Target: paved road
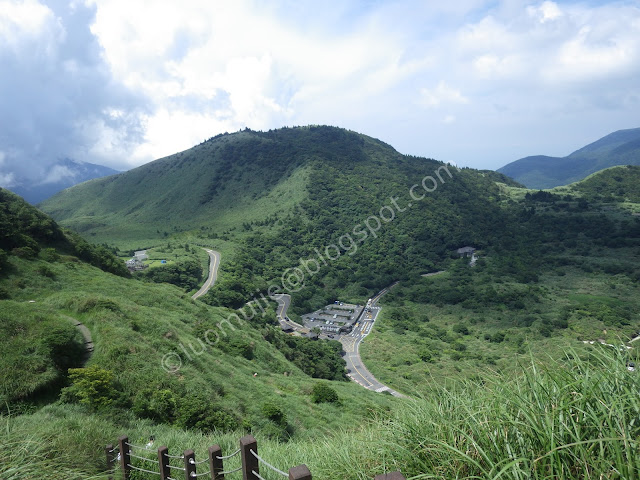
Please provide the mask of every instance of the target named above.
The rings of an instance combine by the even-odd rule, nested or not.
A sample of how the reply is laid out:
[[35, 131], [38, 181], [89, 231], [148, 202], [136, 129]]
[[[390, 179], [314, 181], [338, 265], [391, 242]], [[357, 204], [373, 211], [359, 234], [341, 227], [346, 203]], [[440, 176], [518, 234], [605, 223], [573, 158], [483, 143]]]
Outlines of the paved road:
[[288, 329], [293, 329], [294, 331], [298, 331], [306, 328], [301, 325], [289, 319], [286, 314], [291, 302], [291, 296], [287, 294], [278, 294], [270, 297], [278, 303], [276, 314], [281, 327], [283, 330]]
[[[387, 391], [391, 394], [397, 397], [405, 397], [404, 395], [392, 389], [378, 381], [364, 365], [359, 353], [359, 348], [360, 344], [370, 332], [380, 311], [381, 307], [376, 305], [377, 301], [394, 286], [397, 282], [384, 289], [371, 299], [371, 303], [367, 307], [351, 333], [340, 337], [340, 341], [345, 352], [345, 359], [347, 364], [348, 376], [354, 381], [366, 388], [378, 392], [382, 392]], [[366, 311], [370, 308], [370, 314]]]
[[208, 249], [205, 249], [209, 255], [210, 259], [209, 270], [209, 275], [207, 279], [199, 291], [195, 293], [191, 298], [196, 299], [205, 294], [214, 284], [217, 278], [217, 272], [220, 262], [220, 253], [216, 251]]

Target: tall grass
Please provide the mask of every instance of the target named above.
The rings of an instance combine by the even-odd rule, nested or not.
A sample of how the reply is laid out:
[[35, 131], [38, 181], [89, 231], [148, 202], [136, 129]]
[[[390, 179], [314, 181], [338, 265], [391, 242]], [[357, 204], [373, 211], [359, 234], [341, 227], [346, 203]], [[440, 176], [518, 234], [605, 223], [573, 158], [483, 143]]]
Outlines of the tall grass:
[[581, 358], [570, 351], [563, 362], [540, 368], [536, 361], [523, 371], [523, 375], [510, 381], [502, 377], [487, 379], [484, 384], [467, 383], [455, 390], [438, 387], [431, 398], [414, 403], [408, 410], [385, 424], [385, 435], [404, 469], [420, 478], [523, 478], [613, 478], [636, 479], [640, 470], [638, 443], [640, 432], [640, 382], [636, 373], [627, 371], [623, 355], [597, 350], [588, 358]]
[[[626, 371], [624, 353], [597, 348], [591, 355], [582, 357], [570, 351], [562, 361], [541, 363], [533, 358], [516, 379], [498, 375], [478, 383], [467, 382], [451, 388], [435, 385], [430, 395], [398, 405], [394, 411], [376, 410], [370, 421], [359, 424], [346, 423], [342, 430], [284, 443], [267, 438], [258, 430], [252, 431], [258, 441], [260, 455], [272, 464], [284, 470], [302, 463], [308, 464], [315, 480], [370, 479], [382, 472], [401, 470], [408, 479], [617, 479], [634, 480], [639, 478], [640, 462], [638, 443], [640, 436], [640, 380], [637, 373]], [[133, 419], [118, 422], [84, 412], [80, 407], [53, 405], [27, 417], [1, 418], [0, 459], [0, 478], [84, 478], [99, 474], [104, 467], [102, 449], [108, 443], [114, 443], [120, 434], [127, 434], [133, 443], [143, 443], [153, 433], [157, 445], [165, 444], [173, 454], [193, 447], [199, 460], [205, 457], [208, 445], [220, 444], [225, 454], [233, 452], [244, 432], [206, 435]], [[63, 454], [65, 444], [71, 444], [79, 454], [75, 457]], [[4, 435], [8, 424], [12, 424], [11, 435]], [[229, 469], [238, 465], [235, 459], [228, 462]], [[54, 467], [65, 474], [50, 475]], [[267, 479], [279, 477], [264, 473]]]

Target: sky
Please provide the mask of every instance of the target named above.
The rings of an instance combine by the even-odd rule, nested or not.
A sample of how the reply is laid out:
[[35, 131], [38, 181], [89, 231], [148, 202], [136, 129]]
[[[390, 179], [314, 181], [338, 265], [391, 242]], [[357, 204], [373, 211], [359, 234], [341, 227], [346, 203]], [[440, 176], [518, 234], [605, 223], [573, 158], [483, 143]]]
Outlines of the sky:
[[125, 170], [186, 149], [220, 133], [243, 129], [266, 130], [287, 126], [321, 124], [344, 127], [384, 140], [402, 153], [427, 157], [471, 167], [495, 169], [521, 157], [539, 154], [563, 156], [615, 130], [640, 127], [640, 0], [613, 1], [433, 0], [412, 1], [348, 0], [319, 2], [303, 0], [244, 1], [204, 0], [164, 1], [132, 0], [0, 0], [0, 186], [10, 186], [20, 175], [41, 181], [48, 168], [60, 159], [69, 158]]

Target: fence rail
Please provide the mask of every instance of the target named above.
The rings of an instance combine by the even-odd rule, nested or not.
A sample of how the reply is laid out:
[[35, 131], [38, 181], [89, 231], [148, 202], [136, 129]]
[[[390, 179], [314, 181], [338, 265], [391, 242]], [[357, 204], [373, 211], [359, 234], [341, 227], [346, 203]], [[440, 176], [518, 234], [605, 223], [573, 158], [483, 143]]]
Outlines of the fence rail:
[[[208, 458], [197, 461], [194, 450], [190, 449], [186, 450], [180, 455], [169, 455], [168, 447], [162, 446], [157, 449], [157, 458], [151, 458], [142, 454], [142, 452], [153, 453], [150, 447], [137, 445], [129, 443], [127, 436], [121, 436], [118, 440], [118, 446], [106, 445], [105, 452], [108, 472], [115, 473], [118, 464], [124, 480], [130, 480], [132, 471], [144, 472], [158, 477], [162, 480], [193, 480], [199, 478], [215, 480], [224, 480], [226, 475], [231, 475], [237, 472], [242, 472], [242, 480], [264, 480], [260, 473], [260, 466], [264, 467], [263, 471], [270, 471], [290, 480], [312, 480], [312, 475], [307, 466], [303, 464], [294, 467], [285, 472], [275, 467], [259, 456], [257, 442], [253, 436], [247, 435], [240, 439], [239, 448], [231, 454], [224, 456], [219, 445], [215, 445], [208, 448]], [[399, 471], [375, 476], [375, 480], [406, 480]], [[223, 462], [240, 455], [241, 467], [225, 470]], [[181, 467], [171, 463], [171, 459], [176, 463], [181, 460]]]

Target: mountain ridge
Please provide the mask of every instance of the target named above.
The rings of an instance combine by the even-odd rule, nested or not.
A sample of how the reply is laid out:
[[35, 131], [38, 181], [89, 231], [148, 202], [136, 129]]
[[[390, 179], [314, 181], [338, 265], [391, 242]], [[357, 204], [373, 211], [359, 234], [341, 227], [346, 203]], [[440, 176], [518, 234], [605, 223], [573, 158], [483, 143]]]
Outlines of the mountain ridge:
[[508, 176], [530, 188], [544, 189], [568, 184], [582, 179], [591, 174], [608, 167], [619, 165], [640, 165], [640, 127], [613, 132], [579, 149], [564, 157], [557, 157], [542, 155], [527, 156], [501, 167], [497, 171]]
[[75, 185], [95, 178], [99, 178], [119, 173], [117, 170], [101, 165], [65, 158], [49, 166], [39, 178], [31, 179], [11, 171], [4, 171], [0, 172], [5, 178], [11, 180], [6, 188], [21, 196], [30, 203], [34, 205], [43, 201], [60, 191]]

